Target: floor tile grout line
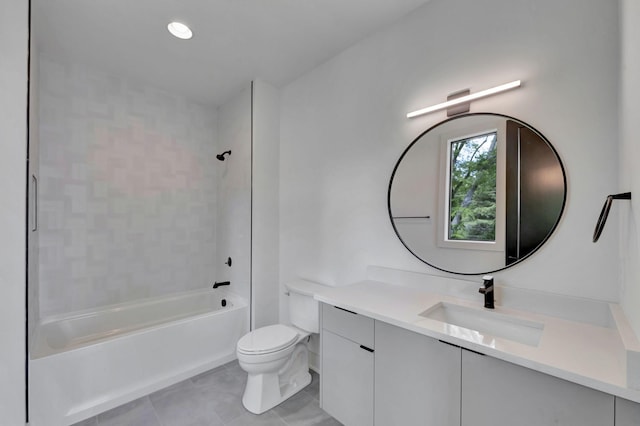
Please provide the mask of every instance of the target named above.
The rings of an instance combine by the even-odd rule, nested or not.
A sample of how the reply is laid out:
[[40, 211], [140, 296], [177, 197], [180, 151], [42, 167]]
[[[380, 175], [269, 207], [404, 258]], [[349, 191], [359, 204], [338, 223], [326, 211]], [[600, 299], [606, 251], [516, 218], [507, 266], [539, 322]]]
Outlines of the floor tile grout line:
[[289, 426], [289, 423], [281, 416], [275, 411], [274, 412], [272, 408], [270, 411], [287, 426]]
[[148, 399], [158, 423], [160, 426], [164, 426], [164, 423], [160, 417], [156, 409], [156, 407], [152, 400], [151, 401], [150, 395], [146, 395], [148, 396], [144, 397]]
[[160, 417], [159, 413], [158, 413], [154, 404], [149, 395], [146, 396], [151, 406], [157, 421], [159, 426], [164, 426], [164, 423]]

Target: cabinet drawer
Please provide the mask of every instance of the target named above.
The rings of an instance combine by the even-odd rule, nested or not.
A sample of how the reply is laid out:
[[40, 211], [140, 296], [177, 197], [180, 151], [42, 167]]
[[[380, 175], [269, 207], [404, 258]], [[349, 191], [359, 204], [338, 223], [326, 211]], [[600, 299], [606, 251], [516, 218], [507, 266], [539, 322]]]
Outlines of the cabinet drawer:
[[336, 334], [374, 350], [374, 320], [370, 318], [327, 304], [322, 304], [322, 324], [323, 328]]

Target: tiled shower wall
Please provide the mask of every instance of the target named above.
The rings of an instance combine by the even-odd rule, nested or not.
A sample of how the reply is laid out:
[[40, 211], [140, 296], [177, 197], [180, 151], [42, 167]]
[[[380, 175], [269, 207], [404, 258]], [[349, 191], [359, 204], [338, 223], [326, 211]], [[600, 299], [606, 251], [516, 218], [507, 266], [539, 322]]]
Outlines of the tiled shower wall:
[[216, 277], [216, 144], [217, 126], [216, 111], [167, 92], [77, 64], [64, 64], [41, 57], [39, 82], [40, 88], [40, 194], [39, 281], [40, 311], [41, 317], [136, 299], [199, 288], [209, 285]]

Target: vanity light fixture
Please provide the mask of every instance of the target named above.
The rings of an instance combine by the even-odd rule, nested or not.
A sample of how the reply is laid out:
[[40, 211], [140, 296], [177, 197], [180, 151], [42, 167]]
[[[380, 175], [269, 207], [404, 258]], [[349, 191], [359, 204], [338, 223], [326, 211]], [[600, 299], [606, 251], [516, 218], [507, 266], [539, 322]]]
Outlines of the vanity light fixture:
[[179, 22], [175, 21], [169, 23], [167, 27], [168, 31], [173, 35], [178, 38], [182, 39], [187, 40], [192, 38], [193, 34], [190, 28], [186, 25]]
[[521, 80], [517, 80], [475, 93], [452, 99], [442, 103], [418, 110], [408, 113], [406, 118], [412, 118], [439, 110], [448, 108], [475, 100], [505, 91], [513, 89], [521, 86]]

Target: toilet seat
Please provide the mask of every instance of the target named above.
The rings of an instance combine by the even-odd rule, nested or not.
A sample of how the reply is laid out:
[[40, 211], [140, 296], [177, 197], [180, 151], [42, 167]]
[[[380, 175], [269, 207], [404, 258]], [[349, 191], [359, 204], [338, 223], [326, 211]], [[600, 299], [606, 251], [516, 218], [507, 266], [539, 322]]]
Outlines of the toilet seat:
[[276, 352], [287, 348], [295, 344], [298, 340], [299, 334], [292, 328], [282, 324], [273, 325], [262, 327], [250, 332], [241, 338], [237, 344], [237, 351], [243, 354], [252, 355], [266, 354]]

